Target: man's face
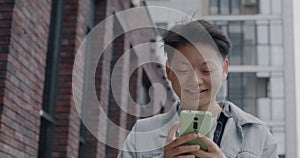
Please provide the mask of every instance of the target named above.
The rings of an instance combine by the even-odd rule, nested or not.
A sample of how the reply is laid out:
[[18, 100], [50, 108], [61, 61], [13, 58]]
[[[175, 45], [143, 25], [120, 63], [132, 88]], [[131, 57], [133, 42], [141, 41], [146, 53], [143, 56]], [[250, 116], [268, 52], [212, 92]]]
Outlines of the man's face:
[[223, 80], [225, 80], [227, 76], [228, 70], [228, 59], [223, 60], [215, 49], [207, 45], [199, 44], [191, 45], [187, 44], [178, 47], [174, 54], [170, 63], [167, 62], [167, 75], [172, 84], [173, 88], [175, 92], [179, 97], [181, 101], [182, 109], [197, 110], [207, 110], [210, 104], [216, 102], [216, 95], [220, 88]]

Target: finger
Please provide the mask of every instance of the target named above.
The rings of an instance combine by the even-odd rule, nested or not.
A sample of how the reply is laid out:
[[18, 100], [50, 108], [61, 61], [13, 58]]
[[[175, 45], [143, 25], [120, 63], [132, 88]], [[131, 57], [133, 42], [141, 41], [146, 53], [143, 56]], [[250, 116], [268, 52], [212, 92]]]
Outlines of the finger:
[[175, 138], [175, 134], [177, 130], [179, 127], [179, 122], [176, 122], [176, 123], [172, 125], [168, 133], [167, 139], [166, 142], [168, 144], [174, 140]]
[[197, 134], [187, 134], [189, 135], [181, 136], [172, 141], [169, 145], [170, 148], [174, 148], [178, 146], [182, 145], [189, 141], [196, 139], [197, 139]]
[[218, 145], [213, 142], [214, 141], [209, 138], [200, 134], [198, 134], [198, 139], [199, 139], [205, 144], [206, 144], [208, 151], [214, 151], [219, 149]]
[[195, 158], [195, 156], [193, 155], [185, 155], [181, 156], [177, 156], [176, 158]]
[[191, 153], [197, 157], [210, 157], [210, 153], [200, 150], [197, 151], [195, 151]]
[[177, 156], [193, 152], [198, 151], [200, 150], [200, 146], [196, 145], [188, 145], [184, 146], [179, 146], [176, 148], [172, 150], [173, 155], [176, 156]]

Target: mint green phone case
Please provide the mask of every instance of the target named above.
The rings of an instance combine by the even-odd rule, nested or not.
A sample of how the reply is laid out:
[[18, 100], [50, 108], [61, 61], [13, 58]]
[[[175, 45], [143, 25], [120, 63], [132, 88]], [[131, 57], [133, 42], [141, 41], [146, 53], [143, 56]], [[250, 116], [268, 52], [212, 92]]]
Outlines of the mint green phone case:
[[[198, 111], [186, 110], [182, 110], [180, 113], [180, 128], [179, 135], [181, 136], [193, 133], [200, 133], [200, 134], [205, 136], [210, 137], [210, 133], [211, 127], [212, 116], [211, 112], [205, 111]], [[207, 147], [203, 142], [198, 139], [194, 139], [196, 140], [189, 141], [187, 144], [192, 145], [199, 145], [201, 150], [206, 151], [207, 151]]]

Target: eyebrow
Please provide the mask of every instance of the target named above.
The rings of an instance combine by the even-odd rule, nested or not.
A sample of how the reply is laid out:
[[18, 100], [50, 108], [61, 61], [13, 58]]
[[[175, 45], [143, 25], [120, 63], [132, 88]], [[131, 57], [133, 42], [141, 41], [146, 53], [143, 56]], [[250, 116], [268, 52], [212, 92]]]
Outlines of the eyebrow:
[[[173, 63], [176, 64], [181, 64], [186, 65], [190, 65], [191, 63], [184, 61], [177, 61]], [[201, 66], [205, 65], [209, 65], [210, 64], [215, 65], [215, 63], [211, 61], [205, 61], [199, 65], [201, 65]]]
[[190, 65], [189, 62], [183, 61], [176, 61], [175, 64], [179, 64]]
[[211, 61], [206, 61], [201, 64], [202, 65], [206, 65], [211, 64], [215, 65], [215, 63]]

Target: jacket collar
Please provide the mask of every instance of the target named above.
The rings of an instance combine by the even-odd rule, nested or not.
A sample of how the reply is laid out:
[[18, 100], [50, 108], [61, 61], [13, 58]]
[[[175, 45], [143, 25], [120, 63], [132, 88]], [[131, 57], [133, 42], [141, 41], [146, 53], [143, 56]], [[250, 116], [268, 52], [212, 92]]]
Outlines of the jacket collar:
[[167, 112], [163, 119], [159, 133], [160, 136], [163, 137], [167, 137], [169, 130], [174, 123], [179, 121], [179, 115], [178, 110], [179, 102], [178, 102], [173, 105], [172, 105], [171, 109]]
[[[221, 149], [226, 156], [230, 157], [236, 157], [240, 149], [242, 143], [244, 139], [244, 135], [243, 126], [247, 124], [262, 124], [262, 121], [243, 111], [235, 105], [233, 103], [226, 101], [219, 103], [221, 107], [222, 107], [225, 114], [229, 114], [232, 119], [229, 119], [226, 125], [224, 133], [221, 144]], [[235, 130], [237, 133], [237, 135], [232, 134]]]
[[245, 112], [238, 107], [234, 104], [228, 101], [224, 101], [219, 103], [219, 105], [222, 107], [225, 114], [230, 115], [231, 118], [232, 116], [235, 122], [236, 122], [238, 126], [242, 126], [246, 124], [262, 124], [262, 121], [251, 115]]

